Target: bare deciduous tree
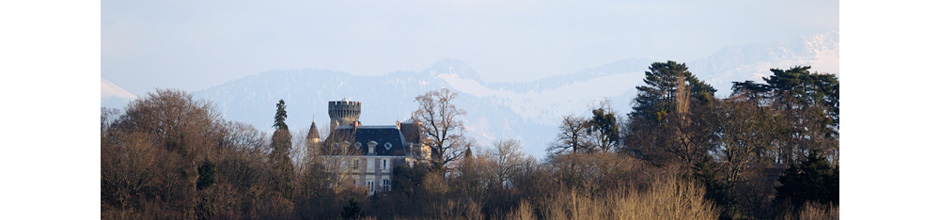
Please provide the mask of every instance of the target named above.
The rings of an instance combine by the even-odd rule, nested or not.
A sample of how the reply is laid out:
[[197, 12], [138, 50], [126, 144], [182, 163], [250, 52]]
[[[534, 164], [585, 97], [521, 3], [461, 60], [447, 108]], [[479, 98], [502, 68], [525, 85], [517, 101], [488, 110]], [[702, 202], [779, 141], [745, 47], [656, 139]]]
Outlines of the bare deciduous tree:
[[586, 119], [572, 115], [568, 115], [563, 118], [561, 125], [559, 125], [560, 133], [559, 133], [555, 143], [548, 150], [555, 154], [568, 151], [576, 153], [580, 151], [584, 152], [592, 150], [593, 146], [587, 133], [589, 126], [587, 119]]
[[[161, 197], [166, 203], [178, 205], [180, 217], [195, 217], [198, 173], [197, 164], [218, 154], [217, 144], [222, 142], [219, 133], [221, 119], [211, 102], [193, 99], [191, 94], [182, 91], [167, 89], [149, 93], [143, 98], [132, 101], [127, 107], [124, 114], [115, 122], [110, 124], [110, 128], [120, 132], [107, 132], [134, 138], [122, 140], [133, 142], [121, 142], [121, 137], [114, 138], [118, 157], [102, 157], [102, 164], [112, 163], [111, 159], [121, 160], [121, 154], [128, 152], [121, 147], [136, 142], [145, 142], [150, 147], [159, 149], [138, 149], [134, 150], [145, 155], [140, 158], [149, 158], [158, 160], [154, 181], [158, 187], [152, 190], [152, 195]], [[145, 165], [124, 167], [136, 169]], [[120, 169], [112, 170], [118, 172], [129, 171]], [[152, 154], [165, 155], [154, 158]]]
[[333, 193], [338, 193], [348, 188], [354, 176], [359, 170], [364, 168], [366, 164], [358, 164], [360, 159], [361, 151], [355, 145], [355, 138], [353, 133], [334, 130], [333, 135], [326, 135], [328, 138], [322, 142], [313, 144], [309, 143], [304, 139], [297, 139], [297, 143], [304, 143], [304, 148], [307, 149], [304, 158], [302, 159], [304, 166], [303, 178], [307, 180], [309, 186], [316, 186], [315, 190], [329, 190]]
[[598, 103], [595, 107], [591, 107], [592, 116], [586, 122], [588, 127], [587, 132], [593, 147], [606, 152], [610, 152], [616, 146], [620, 144], [619, 135], [619, 125], [617, 122], [616, 112], [614, 111], [610, 100], [605, 98]]
[[416, 96], [415, 101], [419, 103], [419, 107], [414, 113], [416, 119], [420, 120], [428, 137], [427, 143], [431, 150], [431, 159], [442, 168], [446, 168], [447, 163], [459, 158], [468, 147], [472, 145], [472, 141], [463, 135], [464, 123], [459, 117], [467, 113], [463, 110], [457, 108], [454, 103], [457, 94], [443, 87], [440, 91], [430, 91], [420, 96]]
[[527, 156], [521, 149], [521, 144], [518, 140], [512, 139], [507, 140], [499, 140], [494, 142], [494, 149], [487, 149], [487, 153], [491, 158], [493, 165], [493, 173], [498, 183], [504, 186], [509, 186], [513, 183], [508, 182], [512, 174], [518, 167], [522, 165]]

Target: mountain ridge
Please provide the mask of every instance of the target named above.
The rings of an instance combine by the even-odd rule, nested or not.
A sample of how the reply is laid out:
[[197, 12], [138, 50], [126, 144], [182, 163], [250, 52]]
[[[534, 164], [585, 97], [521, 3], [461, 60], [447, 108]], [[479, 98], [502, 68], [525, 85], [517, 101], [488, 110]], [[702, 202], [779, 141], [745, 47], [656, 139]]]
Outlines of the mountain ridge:
[[[478, 139], [478, 144], [488, 146], [490, 142], [499, 138], [513, 138], [522, 140], [526, 152], [540, 158], [545, 154], [544, 150], [554, 139], [561, 116], [571, 114], [586, 116], [590, 114], [589, 107], [604, 99], [609, 99], [614, 108], [626, 114], [648, 67], [654, 60], [638, 58], [619, 60], [568, 74], [548, 76], [525, 82], [485, 82], [473, 68], [458, 59], [443, 59], [420, 71], [397, 71], [381, 75], [363, 76], [341, 71], [311, 68], [268, 71], [251, 75], [193, 92], [194, 97], [213, 101], [225, 119], [249, 123], [264, 131], [269, 131], [277, 100], [284, 99], [288, 106], [288, 125], [297, 128], [306, 128], [315, 118], [319, 125], [328, 125], [327, 102], [345, 98], [363, 102], [361, 121], [367, 125], [391, 125], [408, 119], [417, 107], [414, 97], [431, 90], [447, 88], [458, 93], [456, 107], [466, 109], [467, 134]], [[731, 81], [757, 80], [770, 73], [769, 68], [787, 68], [794, 65], [814, 65], [835, 55], [835, 73], [838, 73], [838, 31], [785, 41], [752, 44], [722, 48], [709, 56], [686, 63], [692, 73], [719, 90], [718, 97], [728, 96]]]

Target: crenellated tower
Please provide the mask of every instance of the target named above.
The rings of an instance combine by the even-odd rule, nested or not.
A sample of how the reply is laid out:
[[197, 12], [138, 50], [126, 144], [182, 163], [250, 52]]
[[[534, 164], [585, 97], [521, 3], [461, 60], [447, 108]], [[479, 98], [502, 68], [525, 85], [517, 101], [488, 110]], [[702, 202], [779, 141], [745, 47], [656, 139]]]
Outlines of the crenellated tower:
[[338, 126], [351, 125], [359, 121], [359, 119], [361, 112], [361, 102], [357, 101], [350, 101], [344, 98], [342, 101], [329, 101], [328, 111], [330, 118], [330, 126], [332, 131]]

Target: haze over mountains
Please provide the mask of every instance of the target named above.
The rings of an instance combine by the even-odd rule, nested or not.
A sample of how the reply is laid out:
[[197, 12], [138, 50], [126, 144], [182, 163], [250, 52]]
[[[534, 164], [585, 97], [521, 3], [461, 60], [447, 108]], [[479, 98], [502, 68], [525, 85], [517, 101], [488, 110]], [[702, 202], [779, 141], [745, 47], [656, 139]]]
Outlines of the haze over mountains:
[[[467, 111], [465, 118], [468, 134], [476, 138], [479, 144], [488, 145], [497, 138], [513, 138], [521, 140], [527, 153], [542, 159], [545, 149], [554, 139], [562, 116], [572, 114], [585, 116], [589, 114], [589, 107], [606, 98], [612, 102], [614, 108], [622, 115], [630, 111], [630, 102], [635, 96], [636, 86], [642, 83], [644, 72], [652, 62], [666, 60], [632, 59], [622, 60], [569, 74], [552, 76], [525, 82], [484, 82], [470, 65], [454, 59], [446, 59], [437, 62], [427, 69], [419, 71], [400, 71], [378, 76], [363, 76], [337, 71], [317, 69], [274, 70], [234, 80], [201, 91], [193, 91], [194, 97], [212, 100], [227, 120], [246, 122], [270, 133], [276, 101], [283, 98], [287, 104], [288, 124], [294, 132], [308, 128], [314, 116], [319, 127], [328, 127], [327, 101], [346, 99], [362, 101], [362, 114], [360, 120], [366, 125], [394, 125], [396, 120], [405, 121], [417, 107], [413, 98], [431, 90], [448, 88], [458, 93], [456, 106]], [[686, 63], [693, 74], [718, 89], [718, 97], [725, 97], [730, 93], [731, 81], [759, 80], [761, 76], [768, 76], [771, 68], [786, 68], [796, 65], [812, 65], [815, 71], [838, 74], [839, 32], [832, 32], [787, 41], [754, 44], [724, 48], [709, 56], [695, 61], [677, 61]], [[116, 86], [102, 78], [102, 106], [118, 108], [135, 97]]]

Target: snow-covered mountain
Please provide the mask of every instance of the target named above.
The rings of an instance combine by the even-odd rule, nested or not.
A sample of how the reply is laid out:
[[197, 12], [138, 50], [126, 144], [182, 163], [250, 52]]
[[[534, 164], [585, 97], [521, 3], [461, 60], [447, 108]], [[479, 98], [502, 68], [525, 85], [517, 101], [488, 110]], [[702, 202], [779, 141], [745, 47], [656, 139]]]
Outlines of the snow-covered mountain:
[[414, 98], [428, 91], [443, 88], [449, 88], [459, 93], [455, 105], [467, 111], [465, 118], [469, 134], [477, 138], [478, 143], [487, 144], [498, 138], [515, 138], [525, 141], [528, 153], [541, 155], [544, 147], [554, 136], [551, 115], [574, 113], [575, 109], [586, 111], [587, 103], [581, 104], [574, 90], [588, 89], [600, 79], [594, 78], [548, 90], [540, 91], [518, 92], [485, 85], [471, 68], [456, 60], [444, 60], [421, 72], [396, 72], [381, 76], [358, 76], [342, 72], [312, 69], [277, 71], [272, 71], [247, 77], [194, 93], [194, 97], [212, 100], [227, 119], [250, 123], [261, 129], [268, 130], [273, 123], [272, 110], [279, 99], [284, 99], [287, 104], [288, 115], [287, 124], [297, 130], [307, 128], [315, 117], [319, 126], [328, 126], [327, 102], [335, 100], [347, 99], [363, 102], [360, 120], [366, 125], [393, 125], [397, 121], [406, 121], [417, 107]]
[[137, 98], [138, 97], [111, 82], [101, 77], [101, 106], [111, 108], [123, 108], [128, 102]]
[[[231, 81], [203, 90], [194, 92], [194, 97], [212, 100], [226, 119], [249, 123], [263, 130], [270, 131], [276, 104], [282, 98], [287, 104], [289, 126], [296, 131], [308, 128], [314, 117], [321, 127], [328, 125], [327, 102], [345, 98], [362, 102], [361, 121], [367, 125], [391, 125], [398, 121], [406, 121], [417, 107], [414, 98], [430, 90], [448, 88], [458, 93], [456, 105], [468, 112], [465, 118], [469, 135], [475, 137], [480, 145], [488, 145], [498, 138], [513, 138], [522, 140], [526, 152], [540, 158], [545, 155], [545, 149], [555, 138], [560, 117], [568, 114], [589, 115], [589, 107], [606, 98], [623, 114], [630, 110], [630, 102], [635, 96], [636, 86], [641, 84], [646, 70], [652, 62], [665, 60], [631, 59], [622, 60], [564, 75], [551, 76], [527, 82], [485, 82], [471, 67], [460, 61], [451, 59], [440, 61], [422, 71], [400, 71], [378, 76], [362, 76], [339, 71], [316, 69], [274, 70]], [[719, 90], [718, 97], [729, 95], [732, 81], [754, 80], [759, 81], [761, 76], [768, 76], [770, 68], [786, 68], [796, 65], [811, 65], [819, 72], [838, 73], [838, 31], [785, 41], [726, 47], [707, 57], [687, 63], [693, 73]], [[126, 101], [136, 97], [102, 79], [102, 106], [106, 97], [120, 97]]]
[[813, 35], [785, 41], [752, 44], [742, 46], [726, 47], [707, 57], [687, 63], [691, 72], [707, 82], [720, 91], [716, 94], [720, 97], [729, 95], [731, 90], [732, 82], [750, 80], [762, 82], [761, 77], [769, 76], [771, 68], [785, 69], [796, 65], [807, 66], [813, 66], [812, 70], [820, 72], [839, 74], [839, 32], [830, 32], [822, 34]]

